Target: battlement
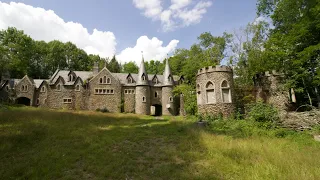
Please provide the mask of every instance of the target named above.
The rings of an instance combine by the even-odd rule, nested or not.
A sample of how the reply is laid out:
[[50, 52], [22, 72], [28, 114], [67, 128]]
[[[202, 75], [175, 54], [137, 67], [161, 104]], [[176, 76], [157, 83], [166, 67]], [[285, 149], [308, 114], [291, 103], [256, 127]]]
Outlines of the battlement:
[[226, 66], [222, 65], [223, 66], [216, 65], [218, 66], [210, 66], [199, 69], [197, 75], [204, 74], [204, 73], [217, 72], [231, 72], [233, 71], [231, 67], [230, 66]]

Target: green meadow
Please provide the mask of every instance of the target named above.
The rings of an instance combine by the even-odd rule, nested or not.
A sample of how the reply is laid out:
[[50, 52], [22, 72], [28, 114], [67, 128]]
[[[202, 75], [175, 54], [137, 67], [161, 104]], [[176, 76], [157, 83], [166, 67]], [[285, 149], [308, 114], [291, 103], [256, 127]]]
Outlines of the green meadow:
[[206, 128], [201, 128], [196, 125], [193, 120], [181, 117], [168, 117], [158, 118], [150, 116], [140, 116], [132, 114], [118, 114], [83, 111], [60, 111], [23, 107], [10, 107], [0, 109], [0, 179], [137, 179], [291, 179], [320, 179], [320, 143], [313, 140], [311, 135], [304, 133], [278, 133], [274, 136], [266, 130], [256, 130], [258, 127], [252, 127], [236, 122], [225, 122], [215, 123]]

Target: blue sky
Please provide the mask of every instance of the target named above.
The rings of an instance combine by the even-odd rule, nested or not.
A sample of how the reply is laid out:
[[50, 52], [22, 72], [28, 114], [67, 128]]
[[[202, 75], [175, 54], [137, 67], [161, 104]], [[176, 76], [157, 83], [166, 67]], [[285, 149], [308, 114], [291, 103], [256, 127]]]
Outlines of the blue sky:
[[[151, 17], [146, 15], [147, 8], [139, 8], [136, 1], [147, 1], [145, 0], [80, 0], [76, 1], [66, 0], [62, 1], [52, 0], [23, 0], [21, 1], [15, 1], [34, 7], [38, 7], [42, 8], [46, 11], [53, 10], [55, 14], [66, 22], [72, 21], [80, 24], [87, 29], [89, 34], [93, 34], [93, 29], [103, 32], [112, 32], [115, 37], [115, 46], [113, 54], [121, 54], [126, 48], [134, 48], [126, 51], [127, 55], [122, 57], [128, 57], [132, 51], [138, 51], [139, 47], [134, 49], [137, 44], [137, 40], [142, 36], [147, 36], [150, 41], [152, 37], [156, 37], [155, 44], [159, 41], [163, 41], [162, 45], [157, 45], [154, 47], [166, 47], [173, 40], [178, 40], [178, 43], [173, 41], [170, 47], [160, 49], [156, 52], [149, 52], [150, 58], [158, 57], [160, 60], [163, 56], [163, 53], [172, 53], [175, 48], [189, 48], [193, 43], [197, 42], [197, 37], [203, 32], [209, 31], [214, 35], [221, 35], [225, 31], [231, 32], [235, 29], [245, 26], [248, 22], [253, 22], [256, 17], [256, 0], [203, 0], [203, 2], [208, 2], [205, 11], [197, 21], [188, 25], [180, 25], [183, 24], [181, 19], [172, 19], [172, 22], [177, 22], [177, 27], [168, 30], [164, 30], [163, 25], [163, 21], [159, 20], [157, 13]], [[42, 36], [37, 37], [36, 33], [30, 32], [35, 30], [23, 23], [23, 25], [14, 22], [18, 19], [28, 15], [33, 9], [29, 9], [27, 14], [21, 14], [22, 10], [16, 7], [17, 14], [7, 11], [7, 13], [0, 14], [0, 28], [4, 28], [7, 26], [17, 26], [21, 29], [25, 29], [25, 32], [32, 35], [35, 34], [35, 39], [41, 39]], [[161, 7], [163, 10], [168, 9], [173, 2], [178, 0], [151, 0], [161, 2]], [[184, 8], [191, 10], [200, 0], [180, 0], [183, 1], [189, 1]], [[48, 26], [53, 23], [41, 23], [35, 24], [30, 21], [31, 26]], [[8, 10], [10, 6], [3, 6], [3, 10]], [[8, 5], [10, 1], [0, 1]], [[45, 27], [37, 31], [47, 31]], [[140, 49], [146, 51], [148, 55], [148, 49], [140, 48]], [[98, 53], [104, 49], [98, 51], [92, 51]], [[48, 34], [48, 32], [39, 32], [41, 33]], [[44, 40], [51, 40], [45, 37]], [[109, 49], [113, 45], [108, 45]], [[31, 17], [39, 16], [36, 14]], [[83, 46], [91, 46], [89, 44]]]

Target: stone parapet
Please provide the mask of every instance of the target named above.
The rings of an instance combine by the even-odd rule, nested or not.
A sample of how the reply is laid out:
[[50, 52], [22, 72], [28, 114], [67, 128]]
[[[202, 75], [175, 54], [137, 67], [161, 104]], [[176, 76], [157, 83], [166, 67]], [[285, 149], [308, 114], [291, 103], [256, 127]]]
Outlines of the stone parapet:
[[232, 68], [229, 66], [209, 66], [207, 67], [206, 67], [199, 69], [197, 75], [208, 73], [213, 72], [233, 72]]

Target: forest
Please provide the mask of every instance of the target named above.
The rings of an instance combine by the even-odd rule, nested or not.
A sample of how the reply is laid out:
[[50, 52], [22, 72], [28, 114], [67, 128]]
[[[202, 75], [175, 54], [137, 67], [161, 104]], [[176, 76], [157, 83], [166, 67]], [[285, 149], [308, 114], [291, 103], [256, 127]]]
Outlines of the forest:
[[[320, 0], [257, 0], [257, 19], [244, 27], [240, 27], [232, 32], [225, 32], [219, 36], [215, 36], [208, 32], [204, 32], [198, 36], [198, 40], [189, 49], [177, 49], [169, 59], [172, 73], [176, 75], [183, 75], [186, 83], [176, 88], [176, 92], [180, 93], [195, 90], [195, 74], [199, 68], [224, 64], [232, 66], [234, 70], [236, 88], [253, 88], [253, 75], [267, 71], [275, 70], [284, 74], [286, 78], [285, 87], [295, 89], [298, 104], [308, 104], [320, 108], [320, 24]], [[26, 74], [33, 78], [48, 78], [56, 69], [85, 70], [91, 70], [95, 61], [99, 63], [100, 67], [106, 66], [112, 72], [138, 73], [138, 66], [133, 61], [128, 63], [120, 64], [116, 57], [104, 58], [97, 55], [88, 54], [71, 42], [64, 43], [57, 40], [47, 42], [34, 40], [22, 31], [12, 27], [0, 31], [0, 75], [5, 76], [9, 73], [11, 78], [20, 78]], [[164, 67], [163, 61], [157, 60], [147, 60], [146, 65], [149, 74], [162, 74]], [[190, 107], [186, 107], [189, 113], [194, 114], [196, 110], [195, 95], [184, 96]]]

